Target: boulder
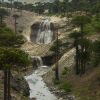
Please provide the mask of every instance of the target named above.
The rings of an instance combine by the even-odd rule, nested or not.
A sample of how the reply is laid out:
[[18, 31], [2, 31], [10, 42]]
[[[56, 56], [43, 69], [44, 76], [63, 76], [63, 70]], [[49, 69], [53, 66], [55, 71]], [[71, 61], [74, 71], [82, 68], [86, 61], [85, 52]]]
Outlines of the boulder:
[[29, 86], [27, 82], [24, 77], [23, 77], [20, 75], [15, 75], [17, 76], [13, 76], [11, 79], [11, 86], [12, 88], [20, 93], [21, 93], [25, 96], [29, 96], [30, 93], [29, 92], [30, 88], [29, 90]]
[[31, 99], [29, 100], [37, 100], [35, 97]]

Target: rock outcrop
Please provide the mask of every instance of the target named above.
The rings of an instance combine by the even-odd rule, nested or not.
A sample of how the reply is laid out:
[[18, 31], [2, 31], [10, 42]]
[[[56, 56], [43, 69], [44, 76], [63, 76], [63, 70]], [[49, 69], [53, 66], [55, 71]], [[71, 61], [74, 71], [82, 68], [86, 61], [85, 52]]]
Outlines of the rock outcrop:
[[[31, 100], [28, 98], [29, 94], [29, 88], [28, 84], [24, 78], [25, 77], [23, 77], [20, 75], [13, 75], [15, 76], [11, 76], [11, 100]], [[4, 96], [4, 84], [3, 86], [4, 82], [4, 75], [3, 71], [0, 70], [0, 100], [3, 100]]]
[[27, 82], [24, 77], [23, 77], [20, 75], [15, 75], [17, 76], [13, 76], [11, 79], [11, 85], [12, 89], [13, 89], [18, 92], [25, 96], [29, 96], [30, 93], [29, 92], [30, 88], [29, 90], [29, 86]]
[[[63, 55], [58, 62], [59, 64], [59, 76], [62, 77], [62, 73], [65, 68], [69, 68], [69, 69], [73, 66], [75, 62], [74, 59], [75, 53], [75, 49], [74, 48], [70, 50]], [[43, 77], [46, 83], [52, 85], [50, 84], [54, 84], [52, 82], [55, 76], [54, 71], [55, 67], [55, 63], [52, 67]]]

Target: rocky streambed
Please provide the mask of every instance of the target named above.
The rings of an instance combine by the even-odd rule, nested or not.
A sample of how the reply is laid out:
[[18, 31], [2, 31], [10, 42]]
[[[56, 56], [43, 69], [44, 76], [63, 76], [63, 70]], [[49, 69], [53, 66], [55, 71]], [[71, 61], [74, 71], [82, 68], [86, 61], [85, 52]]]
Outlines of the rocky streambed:
[[[46, 66], [42, 66], [37, 69], [31, 74], [27, 76], [25, 76], [25, 78], [29, 85], [30, 91], [30, 96], [29, 96], [31, 100], [76, 100], [74, 95], [73, 95], [69, 93], [64, 92], [66, 91], [60, 90], [54, 86], [46, 83], [44, 79], [45, 74], [51, 71], [51, 68]], [[49, 77], [47, 80], [49, 81]], [[51, 74], [50, 76], [52, 76]]]

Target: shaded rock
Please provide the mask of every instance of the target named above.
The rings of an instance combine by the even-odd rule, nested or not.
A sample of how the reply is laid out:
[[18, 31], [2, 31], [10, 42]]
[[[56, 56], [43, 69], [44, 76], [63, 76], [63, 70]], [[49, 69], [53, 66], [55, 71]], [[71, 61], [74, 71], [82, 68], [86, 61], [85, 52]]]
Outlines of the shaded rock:
[[29, 92], [30, 88], [29, 90], [29, 86], [27, 82], [24, 78], [24, 77], [21, 76], [21, 75], [17, 75], [11, 78], [11, 87], [15, 90], [21, 93], [25, 96], [29, 96], [30, 93]]
[[37, 100], [35, 97], [31, 99], [29, 100]]
[[59, 98], [59, 100], [63, 100], [63, 98]]
[[45, 65], [50, 66], [55, 63], [55, 55], [56, 54], [53, 53], [49, 54], [45, 56], [42, 57], [43, 63]]

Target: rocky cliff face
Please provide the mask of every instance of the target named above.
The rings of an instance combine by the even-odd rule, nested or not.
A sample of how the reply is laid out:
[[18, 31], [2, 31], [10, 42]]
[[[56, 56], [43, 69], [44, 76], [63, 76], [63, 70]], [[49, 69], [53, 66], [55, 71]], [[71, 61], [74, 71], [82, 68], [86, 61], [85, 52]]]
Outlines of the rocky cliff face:
[[[58, 62], [59, 66], [59, 76], [62, 77], [62, 73], [64, 70], [65, 69], [71, 69], [69, 68], [73, 67], [74, 63], [75, 63], [74, 59], [75, 53], [75, 49], [74, 48], [70, 50], [63, 55]], [[52, 80], [53, 80], [55, 76], [54, 71], [55, 67], [55, 63], [50, 70], [47, 72], [49, 73], [47, 73], [43, 76], [46, 83], [47, 83], [51, 85], [52, 84]]]

